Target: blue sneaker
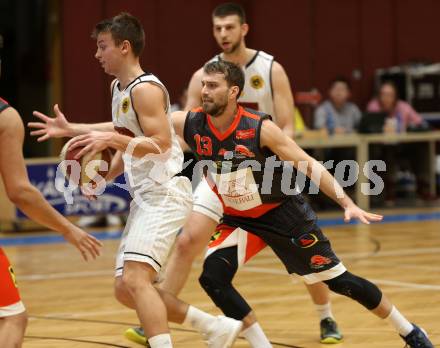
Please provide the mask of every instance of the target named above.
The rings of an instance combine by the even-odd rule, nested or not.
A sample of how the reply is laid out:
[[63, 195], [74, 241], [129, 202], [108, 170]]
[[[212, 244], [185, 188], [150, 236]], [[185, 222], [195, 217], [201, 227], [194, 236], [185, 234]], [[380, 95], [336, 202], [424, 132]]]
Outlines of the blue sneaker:
[[404, 347], [415, 348], [434, 348], [434, 346], [428, 338], [426, 333], [425, 331], [414, 324], [412, 324], [414, 328], [413, 329], [406, 337], [401, 336], [404, 341], [406, 342], [406, 346]]

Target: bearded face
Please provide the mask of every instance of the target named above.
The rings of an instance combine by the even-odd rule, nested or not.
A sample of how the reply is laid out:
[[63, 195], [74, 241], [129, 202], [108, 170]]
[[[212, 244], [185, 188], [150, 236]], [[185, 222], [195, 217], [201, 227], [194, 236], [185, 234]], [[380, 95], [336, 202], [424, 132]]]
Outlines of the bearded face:
[[218, 73], [210, 74], [205, 73], [202, 79], [202, 107], [204, 112], [214, 117], [218, 116], [222, 114], [226, 108], [228, 104], [229, 92], [229, 88], [223, 74]]

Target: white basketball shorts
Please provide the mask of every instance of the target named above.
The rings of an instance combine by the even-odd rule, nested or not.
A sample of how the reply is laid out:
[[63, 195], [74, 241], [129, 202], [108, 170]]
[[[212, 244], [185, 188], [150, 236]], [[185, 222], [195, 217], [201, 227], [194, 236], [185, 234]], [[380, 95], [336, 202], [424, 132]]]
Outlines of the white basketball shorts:
[[223, 207], [221, 202], [217, 195], [213, 192], [205, 178], [203, 178], [196, 188], [194, 194], [193, 210], [209, 217], [218, 223], [223, 215]]
[[132, 201], [128, 218], [122, 237], [116, 260], [116, 277], [122, 275], [125, 261], [135, 261], [149, 263], [158, 273], [165, 264], [176, 237], [179, 231], [183, 226], [192, 206], [191, 182], [185, 177], [179, 176], [171, 179], [166, 185], [142, 194], [142, 201], [140, 202], [138, 197]]

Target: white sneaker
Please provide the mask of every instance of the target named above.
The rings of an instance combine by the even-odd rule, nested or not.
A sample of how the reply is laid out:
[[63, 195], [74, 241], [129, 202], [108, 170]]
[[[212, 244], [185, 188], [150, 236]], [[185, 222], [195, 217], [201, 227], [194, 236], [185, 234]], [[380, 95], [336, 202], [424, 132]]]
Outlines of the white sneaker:
[[243, 323], [242, 322], [228, 317], [222, 316], [217, 316], [216, 320], [212, 325], [210, 329], [204, 336], [206, 340], [208, 348], [230, 348], [241, 331]]

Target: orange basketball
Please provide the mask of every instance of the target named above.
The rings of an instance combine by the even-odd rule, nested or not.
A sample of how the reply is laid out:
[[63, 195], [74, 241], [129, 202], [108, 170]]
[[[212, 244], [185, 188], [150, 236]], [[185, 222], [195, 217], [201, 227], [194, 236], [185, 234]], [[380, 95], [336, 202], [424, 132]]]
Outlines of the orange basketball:
[[64, 146], [60, 154], [61, 168], [68, 179], [72, 181], [79, 186], [90, 183], [94, 183], [98, 175], [104, 178], [108, 172], [112, 158], [112, 152], [108, 148], [96, 154], [92, 157], [88, 154], [85, 155], [78, 159], [75, 159], [75, 155], [84, 147], [78, 147], [71, 150], [69, 148], [72, 142], [71, 138]]

